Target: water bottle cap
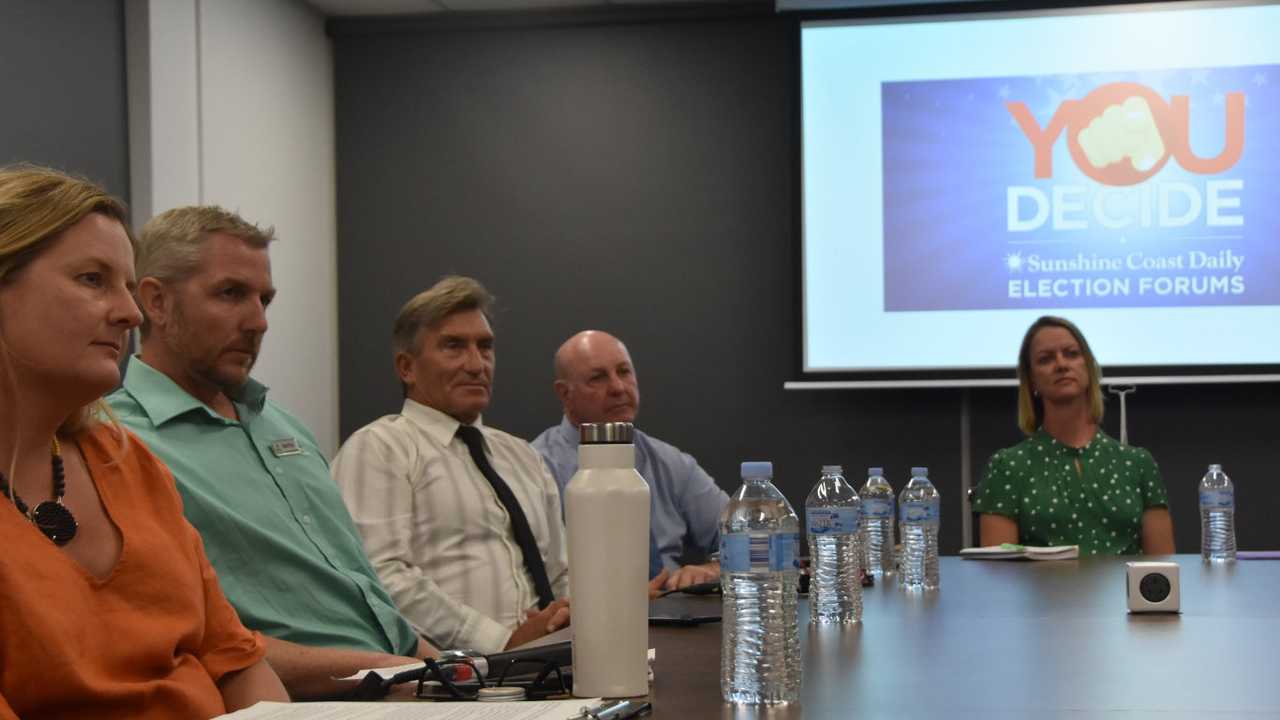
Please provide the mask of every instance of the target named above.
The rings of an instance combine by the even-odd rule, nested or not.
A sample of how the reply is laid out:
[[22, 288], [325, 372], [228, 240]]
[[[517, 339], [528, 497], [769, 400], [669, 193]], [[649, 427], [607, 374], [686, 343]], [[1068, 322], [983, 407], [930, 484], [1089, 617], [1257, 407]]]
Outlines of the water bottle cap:
[[821, 473], [826, 474], [843, 474], [843, 467], [840, 465], [823, 465]]
[[1208, 470], [1210, 473], [1215, 472], [1222, 472], [1222, 468], [1221, 464], [1210, 464]]
[[911, 467], [911, 473], [913, 477], [919, 476], [928, 477], [928, 467]]
[[772, 461], [746, 461], [741, 463], [741, 476], [744, 480], [752, 478], [762, 478], [771, 479], [773, 475]]
[[867, 473], [868, 471], [868, 476], [883, 476], [885, 470], [881, 467], [869, 467]]

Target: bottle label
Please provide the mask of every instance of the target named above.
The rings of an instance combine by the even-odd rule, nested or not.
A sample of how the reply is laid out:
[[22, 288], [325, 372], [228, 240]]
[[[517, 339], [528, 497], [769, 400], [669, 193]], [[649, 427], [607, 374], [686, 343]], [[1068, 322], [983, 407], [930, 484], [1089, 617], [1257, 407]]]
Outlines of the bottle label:
[[722, 572], [750, 572], [751, 568], [750, 557], [750, 536], [744, 532], [735, 534], [721, 534], [721, 548], [720, 559]]
[[937, 503], [928, 501], [908, 501], [900, 504], [899, 518], [901, 523], [918, 522], [930, 522], [939, 520], [939, 508]]
[[862, 514], [864, 518], [871, 519], [890, 519], [893, 515], [893, 500], [889, 499], [869, 499], [863, 501], [863, 507]]
[[1199, 490], [1199, 500], [1201, 508], [1207, 510], [1230, 510], [1234, 508], [1234, 496], [1233, 489], [1225, 488], [1210, 490]]
[[769, 571], [776, 571], [793, 570], [799, 568], [798, 555], [799, 533], [792, 532], [790, 533], [775, 533], [770, 536]]
[[766, 572], [798, 568], [797, 551], [799, 537], [798, 533], [734, 533], [721, 535], [721, 551], [720, 560], [722, 572], [739, 573]]
[[821, 535], [844, 535], [858, 532], [860, 528], [860, 513], [856, 508], [836, 507], [832, 508], [806, 508], [806, 520], [809, 533]]

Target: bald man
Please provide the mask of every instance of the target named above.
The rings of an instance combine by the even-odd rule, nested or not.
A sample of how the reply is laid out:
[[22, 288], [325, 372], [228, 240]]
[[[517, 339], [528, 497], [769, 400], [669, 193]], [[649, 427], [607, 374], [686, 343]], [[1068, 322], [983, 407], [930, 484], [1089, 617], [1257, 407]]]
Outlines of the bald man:
[[[717, 549], [719, 519], [729, 497], [689, 454], [636, 430], [634, 438], [637, 470], [651, 486], [651, 588], [678, 589], [695, 583], [719, 580], [718, 563], [680, 565], [679, 559], [689, 553], [705, 558]], [[565, 414], [560, 424], [544, 431], [532, 443], [546, 461], [563, 496], [564, 489], [578, 468], [579, 425], [583, 423], [634, 422], [640, 405], [637, 375], [626, 346], [614, 336], [601, 331], [587, 330], [570, 337], [557, 351], [554, 364], [556, 377], [553, 386]]]

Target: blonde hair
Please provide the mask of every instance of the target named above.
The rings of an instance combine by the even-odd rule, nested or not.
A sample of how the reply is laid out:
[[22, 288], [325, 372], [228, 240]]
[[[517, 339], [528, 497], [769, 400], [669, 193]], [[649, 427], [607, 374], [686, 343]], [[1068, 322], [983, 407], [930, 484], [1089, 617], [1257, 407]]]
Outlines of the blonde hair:
[[[214, 205], [173, 208], [153, 218], [142, 228], [137, 244], [135, 263], [138, 281], [150, 276], [166, 283], [182, 282], [199, 269], [201, 251], [206, 241], [214, 234], [227, 234], [241, 239], [253, 248], [264, 249], [275, 239], [274, 227], [263, 228], [248, 221], [237, 214]], [[149, 335], [150, 325], [143, 308], [144, 317], [140, 330], [143, 338]]]
[[1042, 426], [1044, 419], [1044, 401], [1032, 391], [1031, 384], [1031, 347], [1034, 337], [1040, 330], [1050, 327], [1058, 327], [1066, 330], [1073, 336], [1080, 348], [1085, 361], [1089, 380], [1089, 399], [1091, 420], [1100, 425], [1104, 415], [1104, 406], [1101, 385], [1101, 369], [1091, 349], [1078, 327], [1064, 318], [1052, 316], [1042, 316], [1031, 325], [1024, 335], [1018, 357], [1017, 372], [1019, 382], [1018, 399], [1018, 425], [1024, 434], [1032, 435]]
[[478, 310], [491, 320], [489, 310], [494, 301], [493, 296], [475, 279], [462, 276], [446, 276], [430, 288], [416, 295], [403, 305], [396, 319], [393, 329], [393, 351], [397, 353], [404, 352], [412, 354], [417, 352], [420, 331], [438, 326], [446, 318], [459, 312]]
[[[65, 231], [92, 213], [99, 213], [119, 222], [136, 250], [136, 243], [128, 225], [126, 206], [89, 180], [48, 168], [27, 164], [0, 168], [0, 286], [10, 282]], [[59, 434], [73, 436], [104, 420], [110, 421], [123, 438], [123, 433], [102, 399], [97, 399], [71, 414], [58, 429]], [[14, 383], [11, 352], [0, 335], [0, 363], [7, 382]]]

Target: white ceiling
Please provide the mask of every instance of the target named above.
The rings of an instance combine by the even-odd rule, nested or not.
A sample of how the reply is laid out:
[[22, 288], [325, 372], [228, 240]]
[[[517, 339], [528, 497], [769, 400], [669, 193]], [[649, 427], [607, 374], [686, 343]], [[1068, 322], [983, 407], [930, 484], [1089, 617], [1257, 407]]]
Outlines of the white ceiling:
[[[446, 12], [506, 11], [582, 7], [621, 6], [639, 6], [680, 2], [704, 2], [708, 0], [306, 0], [309, 4], [328, 16], [362, 16], [430, 14]], [[726, 4], [734, 0], [720, 0]]]

